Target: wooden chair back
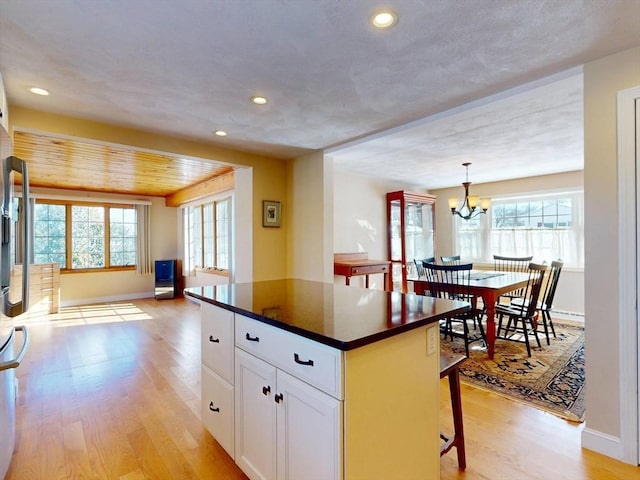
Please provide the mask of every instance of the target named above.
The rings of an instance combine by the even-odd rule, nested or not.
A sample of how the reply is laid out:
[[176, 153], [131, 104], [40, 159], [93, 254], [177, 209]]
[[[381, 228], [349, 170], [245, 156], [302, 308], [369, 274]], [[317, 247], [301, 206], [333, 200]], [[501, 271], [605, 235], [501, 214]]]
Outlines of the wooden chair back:
[[534, 318], [537, 311], [538, 300], [539, 300], [545, 273], [547, 266], [542, 264], [529, 263], [528, 268], [529, 277], [526, 286], [522, 289], [524, 301], [520, 302], [515, 305], [512, 303], [509, 308], [521, 318]]
[[416, 272], [418, 276], [418, 278], [425, 278], [424, 263], [433, 263], [435, 259], [434, 257], [427, 257], [429, 258], [421, 259], [414, 259], [414, 263], [416, 268]]
[[470, 272], [472, 268], [472, 263], [453, 265], [438, 265], [434, 263], [425, 263], [424, 265], [430, 296], [459, 300], [470, 302], [472, 301], [472, 296], [469, 291], [470, 281]]
[[444, 265], [458, 265], [461, 263], [461, 259], [460, 255], [455, 255], [451, 256], [441, 256], [441, 263]]
[[543, 293], [542, 294], [540, 304], [540, 308], [549, 311], [551, 310], [561, 271], [564, 265], [561, 260], [552, 261], [549, 271]]
[[497, 255], [493, 255], [494, 263], [494, 270], [498, 271], [513, 272], [528, 272], [529, 265], [533, 258], [533, 256], [519, 257], [512, 257]]
[[[494, 261], [494, 270], [505, 272], [527, 272], [533, 256], [519, 257], [513, 257], [497, 255], [493, 255]], [[508, 294], [503, 297], [512, 298], [519, 298], [526, 297], [524, 289], [519, 289], [508, 293]]]

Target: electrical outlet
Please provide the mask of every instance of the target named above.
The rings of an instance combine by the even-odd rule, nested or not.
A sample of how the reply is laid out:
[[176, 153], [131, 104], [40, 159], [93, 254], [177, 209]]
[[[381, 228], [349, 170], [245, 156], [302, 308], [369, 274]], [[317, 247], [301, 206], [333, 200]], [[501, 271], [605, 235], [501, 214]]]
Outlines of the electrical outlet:
[[427, 328], [427, 357], [435, 353], [437, 348], [438, 341], [437, 332], [437, 326], [432, 326]]

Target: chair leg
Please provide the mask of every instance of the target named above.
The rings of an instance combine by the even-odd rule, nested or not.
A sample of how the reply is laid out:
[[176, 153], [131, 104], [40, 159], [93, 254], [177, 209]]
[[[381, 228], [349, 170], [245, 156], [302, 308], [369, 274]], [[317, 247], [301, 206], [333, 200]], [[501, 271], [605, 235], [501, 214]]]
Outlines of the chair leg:
[[556, 338], [556, 335], [552, 319], [549, 311], [547, 310], [542, 310], [543, 314], [547, 320], [552, 332], [553, 337]]
[[486, 336], [484, 328], [482, 322], [482, 318], [483, 314], [481, 313], [478, 317], [478, 326], [481, 333], [481, 336], [485, 346], [487, 345]]
[[459, 374], [458, 368], [454, 368], [449, 375], [449, 383], [452, 406], [454, 425], [454, 434], [455, 438], [454, 443], [456, 447], [459, 470], [464, 470], [466, 467], [466, 459], [463, 422], [460, 387]]
[[[527, 331], [527, 327], [525, 319], [521, 319], [522, 323], [522, 329], [524, 336], [527, 352], [528, 356], [531, 357], [531, 349]], [[517, 325], [517, 321], [516, 319], [516, 323]]]
[[546, 316], [543, 312], [544, 311], [540, 311], [540, 314], [542, 321], [544, 329], [544, 333], [546, 338], [547, 345], [550, 345], [549, 328], [549, 327]]
[[[538, 334], [535, 321], [536, 319], [536, 317], [530, 319], [531, 324], [533, 333], [538, 347], [541, 348], [541, 345]], [[526, 323], [523, 319], [523, 324]]]
[[496, 337], [500, 337], [503, 326], [502, 325], [503, 320], [503, 316], [504, 315], [500, 314], [498, 316], [498, 322], [496, 334]]
[[466, 319], [462, 319], [463, 325], [464, 339], [466, 356], [468, 357], [470, 356], [469, 347], [469, 330], [468, 325]]

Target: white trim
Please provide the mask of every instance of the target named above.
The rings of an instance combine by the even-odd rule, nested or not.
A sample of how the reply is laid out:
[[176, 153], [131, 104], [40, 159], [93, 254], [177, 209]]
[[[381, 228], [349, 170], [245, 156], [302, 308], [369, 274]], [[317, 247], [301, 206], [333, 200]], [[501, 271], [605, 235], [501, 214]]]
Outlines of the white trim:
[[596, 430], [584, 427], [582, 434], [582, 447], [602, 454], [613, 458], [620, 459], [622, 458], [624, 449], [620, 438], [605, 434]]
[[76, 202], [112, 203], [116, 204], [147, 205], [152, 205], [152, 201], [148, 196], [147, 198], [133, 197], [125, 194], [121, 195], [115, 194], [106, 194], [108, 196], [100, 196], [105, 194], [96, 194], [95, 192], [69, 191], [65, 193], [42, 192], [31, 190], [30, 193], [31, 198], [47, 200], [54, 200]]
[[572, 320], [572, 321], [584, 323], [585, 319], [584, 313], [567, 311], [561, 310], [557, 310], [553, 309], [551, 312], [552, 319], [563, 320]]
[[124, 301], [145, 298], [154, 298], [154, 292], [140, 292], [142, 293], [130, 294], [121, 294], [112, 296], [85, 298], [74, 300], [68, 300], [66, 301], [62, 300], [60, 304], [61, 308], [94, 304], [111, 303]]
[[638, 319], [637, 304], [638, 291], [637, 276], [637, 241], [636, 237], [638, 225], [636, 215], [637, 204], [636, 149], [636, 103], [640, 98], [640, 86], [617, 93], [618, 195], [618, 265], [619, 277], [618, 281], [619, 343], [619, 367], [620, 383], [619, 387], [620, 409], [620, 420], [621, 460], [638, 466], [639, 447], [638, 440], [638, 412], [639, 408], [638, 391], [638, 344], [639, 340], [637, 324]]

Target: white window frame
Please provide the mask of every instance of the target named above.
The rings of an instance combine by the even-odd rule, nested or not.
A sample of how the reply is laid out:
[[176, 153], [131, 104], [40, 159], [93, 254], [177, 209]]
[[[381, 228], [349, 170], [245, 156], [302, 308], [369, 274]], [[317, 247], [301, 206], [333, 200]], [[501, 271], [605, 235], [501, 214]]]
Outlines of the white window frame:
[[[192, 274], [197, 270], [214, 270], [220, 272], [229, 272], [231, 264], [231, 258], [232, 198], [231, 194], [223, 197], [208, 198], [198, 203], [193, 203], [182, 207], [184, 250], [184, 269], [186, 273]], [[227, 218], [221, 222], [217, 217], [217, 205], [227, 203]], [[213, 217], [206, 222], [203, 216], [207, 210]], [[218, 230], [222, 227], [226, 229], [226, 234], [222, 236]], [[214, 230], [205, 235], [205, 226], [209, 227]], [[206, 264], [205, 258], [213, 259], [212, 265]], [[212, 253], [207, 251], [207, 245], [214, 249]], [[220, 238], [224, 238], [226, 243], [220, 244]], [[226, 263], [223, 261], [226, 256]]]
[[[60, 264], [61, 271], [68, 273], [107, 271], [108, 270], [123, 270], [136, 268], [136, 263], [127, 265], [111, 265], [111, 250], [110, 213], [112, 208], [131, 209], [137, 217], [134, 205], [124, 202], [113, 203], [105, 202], [90, 202], [75, 200], [68, 200], [50, 199], [46, 197], [36, 198], [35, 204], [56, 205], [62, 205], [65, 209], [65, 265]], [[82, 207], [99, 208], [103, 209], [103, 217], [100, 223], [103, 225], [102, 248], [103, 260], [104, 266], [73, 266], [73, 256], [77, 246], [74, 242], [74, 221], [72, 212], [74, 207]], [[136, 230], [135, 237], [139, 234]], [[35, 211], [33, 221], [35, 222]]]
[[538, 232], [557, 232], [561, 230], [569, 233], [569, 240], [564, 239], [564, 249], [559, 248], [552, 256], [542, 254], [533, 247], [529, 247], [527, 252], [519, 251], [515, 254], [510, 254], [517, 256], [533, 255], [536, 262], [550, 262], [559, 258], [563, 260], [566, 266], [580, 269], [584, 268], [584, 194], [582, 190], [567, 190], [569, 191], [534, 192], [517, 196], [494, 197], [490, 208], [486, 215], [481, 215], [472, 221], [479, 225], [475, 246], [478, 255], [469, 254], [469, 241], [473, 247], [473, 237], [467, 237], [466, 243], [461, 240], [460, 227], [469, 223], [455, 216], [452, 223], [454, 251], [470, 262], [493, 264], [493, 254], [509, 255], [495, 247], [495, 232], [492, 228], [493, 222], [492, 211], [496, 205], [520, 201], [537, 201], [572, 197], [572, 226], [566, 229], [512, 229], [517, 233], [526, 234], [529, 230], [533, 236]]

